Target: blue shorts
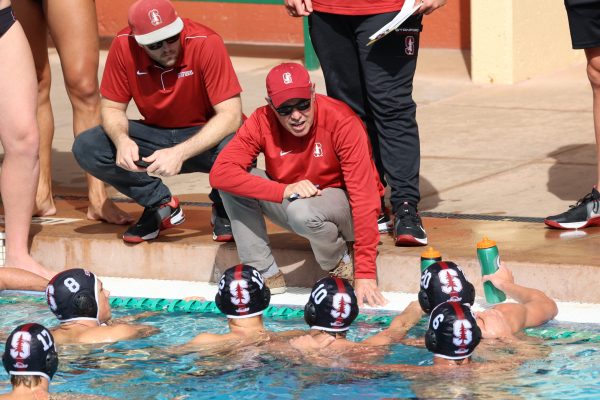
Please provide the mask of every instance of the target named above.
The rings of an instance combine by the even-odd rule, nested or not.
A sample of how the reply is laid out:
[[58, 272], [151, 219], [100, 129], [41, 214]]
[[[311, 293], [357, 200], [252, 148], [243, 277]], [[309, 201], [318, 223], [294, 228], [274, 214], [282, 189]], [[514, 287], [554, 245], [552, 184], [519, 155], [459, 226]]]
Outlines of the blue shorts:
[[10, 6], [1, 10], [0, 11], [0, 37], [2, 37], [10, 28], [15, 22], [16, 20], [12, 11], [12, 7]]

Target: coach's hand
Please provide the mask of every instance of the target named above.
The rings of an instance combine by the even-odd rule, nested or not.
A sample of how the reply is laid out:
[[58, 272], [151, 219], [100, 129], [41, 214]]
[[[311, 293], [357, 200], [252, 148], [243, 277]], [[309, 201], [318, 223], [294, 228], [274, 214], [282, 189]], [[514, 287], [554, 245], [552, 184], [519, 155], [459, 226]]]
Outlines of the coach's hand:
[[184, 159], [184, 147], [179, 145], [172, 147], [158, 150], [149, 156], [142, 159], [150, 164], [147, 168], [147, 172], [166, 177], [177, 175], [181, 170]]
[[388, 303], [388, 301], [382, 294], [378, 287], [375, 279], [355, 279], [354, 287], [359, 307], [363, 306], [365, 301], [369, 305], [373, 307], [382, 306]]

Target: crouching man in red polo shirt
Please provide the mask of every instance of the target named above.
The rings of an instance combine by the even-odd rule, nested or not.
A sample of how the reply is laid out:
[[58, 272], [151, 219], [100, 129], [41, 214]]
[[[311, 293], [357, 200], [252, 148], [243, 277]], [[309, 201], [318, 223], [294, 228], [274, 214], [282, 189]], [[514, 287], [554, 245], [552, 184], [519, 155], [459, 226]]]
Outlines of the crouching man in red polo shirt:
[[[287, 63], [274, 67], [267, 76], [268, 105], [259, 108], [245, 122], [228, 145], [220, 154], [210, 174], [211, 186], [219, 189], [230, 220], [241, 263], [252, 266], [262, 273], [272, 293], [280, 293], [286, 290], [286, 284], [270, 250], [263, 214], [275, 223], [308, 239], [317, 261], [329, 274], [354, 281], [360, 306], [365, 299], [370, 305], [382, 305], [385, 301], [378, 288], [376, 280], [376, 258], [379, 235], [376, 222], [380, 211], [380, 200], [383, 190], [371, 157], [369, 140], [360, 118], [344, 103], [315, 93], [308, 71], [300, 64]], [[265, 155], [266, 171], [251, 168], [253, 162], [261, 152]], [[347, 242], [354, 242], [353, 250]]]
[[[218, 154], [241, 124], [242, 117], [240, 96], [241, 88], [222, 40], [214, 31], [196, 22], [179, 17], [169, 0], [138, 0], [129, 9], [129, 26], [118, 33], [110, 48], [101, 85], [102, 103], [102, 125], [86, 131], [76, 138], [73, 147], [75, 158], [83, 169], [99, 179], [110, 184], [145, 208], [140, 220], [123, 234], [125, 242], [136, 243], [156, 238], [160, 231], [184, 222], [184, 215], [177, 200], [160, 178], [191, 172], [209, 172]], [[214, 204], [212, 218], [214, 241], [233, 241], [229, 221], [218, 192], [214, 189], [209, 195]], [[139, 121], [128, 120], [126, 114], [127, 107], [132, 97], [144, 119]]]

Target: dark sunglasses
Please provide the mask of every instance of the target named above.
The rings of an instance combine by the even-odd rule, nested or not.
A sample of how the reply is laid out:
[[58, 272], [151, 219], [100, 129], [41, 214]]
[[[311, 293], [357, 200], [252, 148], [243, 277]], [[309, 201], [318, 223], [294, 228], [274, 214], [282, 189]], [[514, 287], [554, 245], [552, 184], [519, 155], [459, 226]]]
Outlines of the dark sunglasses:
[[169, 44], [171, 44], [179, 40], [180, 36], [180, 34], [176, 34], [176, 35], [160, 41], [146, 45], [145, 46], [150, 50], [156, 50], [160, 49], [163, 45], [163, 41]]
[[281, 107], [275, 109], [277, 113], [281, 116], [286, 116], [290, 115], [293, 111], [295, 108], [299, 111], [304, 111], [310, 108], [311, 106], [311, 99], [306, 99], [292, 105], [280, 106]]

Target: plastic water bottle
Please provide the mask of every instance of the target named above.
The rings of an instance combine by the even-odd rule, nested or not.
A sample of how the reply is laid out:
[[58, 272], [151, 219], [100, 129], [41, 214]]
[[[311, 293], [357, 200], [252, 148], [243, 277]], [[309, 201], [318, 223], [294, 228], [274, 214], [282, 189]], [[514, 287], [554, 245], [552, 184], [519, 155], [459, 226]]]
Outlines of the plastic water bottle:
[[[498, 250], [495, 241], [491, 240], [484, 236], [482, 240], [477, 243], [477, 254], [481, 268], [482, 275], [489, 275], [495, 273], [498, 269], [500, 265], [500, 259]], [[505, 301], [506, 297], [505, 293], [494, 286], [491, 282], [488, 281], [483, 283], [485, 298], [488, 304], [496, 304]]]
[[441, 253], [433, 248], [434, 247], [429, 247], [427, 250], [421, 253], [421, 262], [420, 264], [421, 268], [421, 272], [425, 270], [426, 268], [432, 264], [437, 262], [442, 261]]

